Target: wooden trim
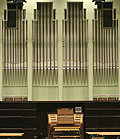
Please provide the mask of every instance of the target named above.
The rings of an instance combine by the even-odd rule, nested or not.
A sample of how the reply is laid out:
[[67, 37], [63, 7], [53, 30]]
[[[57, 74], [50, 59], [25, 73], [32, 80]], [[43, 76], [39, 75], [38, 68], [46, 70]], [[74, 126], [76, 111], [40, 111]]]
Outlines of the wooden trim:
[[120, 135], [120, 132], [86, 132], [86, 134], [90, 134], [95, 135], [95, 134], [98, 135]]
[[57, 135], [59, 136], [53, 136], [56, 138], [63, 138], [63, 137], [65, 138], [70, 137], [68, 138], [72, 137], [70, 138], [77, 137], [81, 137], [79, 136], [61, 136]]
[[0, 133], [0, 136], [23, 136], [25, 134], [23, 133]]

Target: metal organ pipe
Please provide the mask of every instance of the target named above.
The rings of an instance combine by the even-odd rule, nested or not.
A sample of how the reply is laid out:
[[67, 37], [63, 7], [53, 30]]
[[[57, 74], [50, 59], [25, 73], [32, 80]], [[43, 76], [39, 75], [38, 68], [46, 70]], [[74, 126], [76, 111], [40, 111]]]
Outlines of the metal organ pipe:
[[82, 3], [68, 3], [67, 10], [67, 12], [65, 12], [67, 19], [64, 19], [63, 22], [63, 43], [64, 41], [63, 48], [63, 65], [64, 81], [64, 85], [87, 85], [88, 81], [88, 74], [87, 76], [88, 68], [88, 61], [87, 57], [88, 51], [87, 53], [88, 37], [88, 21], [86, 18], [86, 10], [82, 8]]
[[33, 84], [34, 86], [39, 85], [37, 86], [44, 85], [57, 85], [58, 77], [58, 53], [55, 53], [58, 51], [57, 46], [57, 30], [58, 24], [56, 19], [53, 19], [53, 11], [56, 11], [51, 7], [53, 7], [52, 3], [39, 3], [39, 7], [38, 9], [34, 11], [34, 18], [32, 27], [33, 41]]
[[[79, 2], [74, 3], [67, 2], [67, 9], [65, 9], [65, 17], [63, 20], [62, 25], [63, 37], [62, 35], [63, 45], [63, 85], [70, 85], [83, 86], [88, 85], [88, 21], [86, 18], [86, 9], [83, 9], [83, 3]], [[39, 8], [34, 10], [34, 19], [32, 22], [32, 29], [33, 65], [33, 86], [52, 85], [57, 85], [58, 83], [58, 22], [55, 17], [55, 10], [52, 3], [39, 3]], [[2, 22], [2, 30], [3, 52], [3, 86], [27, 86], [27, 78], [28, 46], [28, 23], [25, 19], [25, 10], [17, 9], [16, 28], [12, 28], [8, 27], [6, 19]], [[101, 16], [102, 18], [102, 13], [101, 9], [95, 9], [95, 17], [92, 22], [93, 48], [93, 61], [94, 85], [118, 85], [118, 20], [114, 16], [113, 23], [113, 27], [109, 28], [102, 27], [103, 22]]]
[[[27, 84], [27, 71], [26, 73], [27, 67], [27, 45], [26, 38], [25, 34], [27, 34], [27, 22], [24, 18], [24, 22], [22, 18], [23, 17], [23, 13], [21, 9], [18, 9], [17, 14], [16, 23], [16, 27], [9, 27], [7, 26], [8, 22], [4, 20], [3, 23], [2, 31], [4, 35], [2, 35], [3, 41], [3, 85], [6, 86], [26, 86]], [[24, 13], [25, 15], [25, 11], [24, 9]]]
[[[97, 16], [93, 21], [93, 51], [94, 67], [93, 65], [94, 73], [94, 85], [117, 85], [118, 83], [118, 21], [117, 19], [113, 19], [113, 27], [108, 27], [110, 28], [103, 27], [102, 18], [102, 13], [101, 9], [97, 9], [99, 10], [95, 10], [95, 15]], [[115, 10], [114, 11], [115, 13]]]

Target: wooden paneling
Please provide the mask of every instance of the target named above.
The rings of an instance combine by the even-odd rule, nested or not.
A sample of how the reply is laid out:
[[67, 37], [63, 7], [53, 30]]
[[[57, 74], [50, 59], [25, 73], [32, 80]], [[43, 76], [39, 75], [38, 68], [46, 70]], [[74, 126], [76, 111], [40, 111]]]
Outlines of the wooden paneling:
[[36, 116], [36, 104], [27, 104], [23, 103], [25, 104], [18, 102], [9, 103], [11, 102], [7, 103], [0, 103], [0, 132], [3, 133], [25, 133], [25, 136], [21, 137], [24, 139], [25, 137], [25, 139], [30, 138], [28, 139], [33, 139], [33, 137], [36, 133], [37, 126], [36, 121], [37, 117]]
[[69, 109], [71, 108], [61, 108], [63, 109], [58, 108], [57, 110], [57, 114], [73, 114], [73, 108]]
[[0, 102], [0, 132], [18, 132], [25, 133], [24, 137], [22, 138], [29, 139], [33, 139], [33, 136], [36, 135], [42, 134], [44, 136], [42, 137], [47, 137], [48, 133], [48, 121], [47, 114], [50, 113], [57, 113], [57, 108], [73, 108], [74, 113], [75, 111], [75, 107], [82, 107], [83, 112], [84, 116], [84, 124], [85, 132], [99, 131], [104, 131], [108, 132], [115, 131], [119, 131], [120, 129], [120, 123], [119, 125], [120, 117], [120, 103], [119, 101], [115, 102], [102, 102], [94, 101], [92, 102]]

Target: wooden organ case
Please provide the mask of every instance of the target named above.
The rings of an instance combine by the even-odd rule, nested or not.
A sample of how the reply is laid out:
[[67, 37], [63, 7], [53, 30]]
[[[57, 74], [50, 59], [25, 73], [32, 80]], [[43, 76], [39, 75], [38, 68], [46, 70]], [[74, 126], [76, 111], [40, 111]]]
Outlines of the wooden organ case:
[[49, 139], [60, 138], [77, 138], [84, 139], [83, 124], [83, 114], [81, 113], [75, 113], [73, 112], [73, 108], [69, 109], [70, 108], [60, 108], [62, 109], [57, 109], [57, 114], [48, 114], [48, 137]]

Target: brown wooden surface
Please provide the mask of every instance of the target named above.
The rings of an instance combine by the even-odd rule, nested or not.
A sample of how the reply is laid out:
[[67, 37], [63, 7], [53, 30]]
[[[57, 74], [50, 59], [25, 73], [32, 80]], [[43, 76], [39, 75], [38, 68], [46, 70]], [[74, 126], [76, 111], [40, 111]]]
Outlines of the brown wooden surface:
[[18, 136], [23, 136], [24, 133], [0, 133], [0, 136], [6, 136], [4, 137], [10, 136], [8, 137], [12, 136], [10, 137], [15, 136], [13, 137]]
[[22, 101], [28, 101], [28, 98], [26, 97], [22, 99], [24, 100]]
[[58, 108], [57, 110], [57, 114], [61, 114], [59, 115], [64, 114], [73, 114], [73, 108]]
[[98, 101], [107, 101], [107, 98], [103, 98], [105, 97], [102, 98], [98, 98]]
[[56, 138], [72, 138], [70, 137], [74, 138], [81, 137], [79, 136], [53, 136]]
[[92, 139], [105, 139], [102, 137], [92, 137]]
[[9, 97], [4, 99], [6, 100], [4, 101], [13, 101], [13, 98]]
[[116, 101], [116, 97], [108, 97], [108, 101]]
[[92, 134], [96, 135], [94, 134], [99, 135], [120, 135], [120, 132], [85, 132], [88, 134], [91, 134], [94, 135]]
[[14, 101], [22, 101], [22, 98], [14, 98]]
[[[44, 137], [48, 137], [48, 113], [57, 113], [57, 108], [63, 107], [73, 108], [75, 111], [75, 107], [79, 106], [83, 108], [84, 118], [85, 130], [83, 126], [84, 131], [89, 132], [94, 132], [98, 131], [105, 132], [119, 132], [120, 130], [120, 122], [119, 124], [120, 118], [120, 101], [110, 102], [97, 102], [91, 101], [87, 102], [73, 101], [65, 102], [67, 101], [56, 101], [42, 102], [44, 101], [38, 102], [34, 102], [36, 101], [30, 102], [8, 102], [2, 101], [4, 102], [0, 102], [0, 117], [1, 115], [0, 122], [0, 129], [2, 133], [6, 132], [7, 133], [11, 132], [12, 133], [24, 133], [24, 135], [21, 139], [33, 139], [33, 136], [42, 133]], [[17, 117], [19, 118], [14, 118], [14, 116], [19, 116]], [[29, 118], [31, 117], [37, 117], [35, 118]], [[13, 116], [13, 117], [7, 117], [9, 116]]]

